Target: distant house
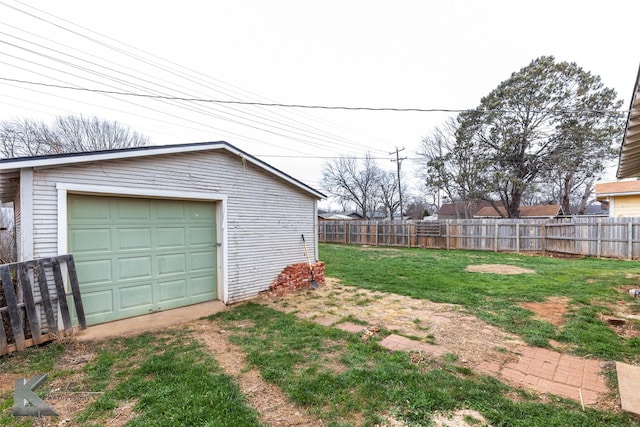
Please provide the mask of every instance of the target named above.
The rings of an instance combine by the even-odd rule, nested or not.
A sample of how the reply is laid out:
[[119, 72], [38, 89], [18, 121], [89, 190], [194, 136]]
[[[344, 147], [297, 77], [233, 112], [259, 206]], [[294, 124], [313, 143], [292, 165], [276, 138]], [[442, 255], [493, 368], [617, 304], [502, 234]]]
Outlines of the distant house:
[[[520, 218], [553, 218], [563, 214], [563, 211], [561, 205], [550, 204], [545, 205], [527, 206], [520, 206]], [[474, 216], [474, 218], [503, 218], [508, 217], [506, 208], [499, 205], [497, 210], [492, 206], [481, 208]]]
[[607, 201], [609, 204], [609, 217], [636, 217], [640, 216], [640, 180], [634, 180], [632, 181], [621, 181], [596, 184], [596, 198], [600, 201]]
[[604, 200], [595, 203], [591, 203], [585, 206], [584, 216], [609, 216], [609, 202]]
[[323, 212], [318, 214], [318, 220], [343, 220], [341, 221], [348, 220], [358, 220], [363, 219], [362, 215], [355, 212]]
[[[483, 208], [492, 206], [489, 201], [468, 201], [464, 202], [460, 201], [453, 203], [443, 204], [437, 212], [437, 217], [439, 220], [456, 219], [468, 219], [473, 218], [476, 213]], [[501, 201], [496, 203], [501, 204]]]

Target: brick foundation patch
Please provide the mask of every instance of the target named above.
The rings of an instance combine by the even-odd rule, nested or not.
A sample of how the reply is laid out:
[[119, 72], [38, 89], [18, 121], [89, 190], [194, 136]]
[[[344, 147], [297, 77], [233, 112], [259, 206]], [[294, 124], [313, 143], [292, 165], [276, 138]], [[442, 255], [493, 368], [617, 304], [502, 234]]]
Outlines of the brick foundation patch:
[[[297, 263], [286, 267], [278, 276], [276, 280], [270, 285], [270, 290], [278, 295], [283, 295], [289, 292], [301, 289], [311, 289], [311, 272], [308, 263]], [[312, 264], [314, 280], [319, 284], [325, 283], [325, 263], [320, 261]]]

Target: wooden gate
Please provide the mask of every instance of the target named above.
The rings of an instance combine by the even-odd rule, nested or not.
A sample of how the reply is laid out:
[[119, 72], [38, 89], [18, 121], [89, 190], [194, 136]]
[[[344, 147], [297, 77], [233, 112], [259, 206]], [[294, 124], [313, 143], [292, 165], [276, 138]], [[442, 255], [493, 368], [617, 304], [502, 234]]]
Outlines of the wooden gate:
[[[69, 254], [55, 257], [2, 265], [0, 267], [1, 288], [0, 297], [0, 355], [6, 354], [50, 341], [63, 334], [71, 334], [73, 327], [67, 297], [72, 297], [80, 329], [87, 329], [73, 256]], [[66, 269], [71, 289], [70, 294], [65, 291], [63, 268]], [[63, 329], [62, 333], [58, 328], [60, 316]]]

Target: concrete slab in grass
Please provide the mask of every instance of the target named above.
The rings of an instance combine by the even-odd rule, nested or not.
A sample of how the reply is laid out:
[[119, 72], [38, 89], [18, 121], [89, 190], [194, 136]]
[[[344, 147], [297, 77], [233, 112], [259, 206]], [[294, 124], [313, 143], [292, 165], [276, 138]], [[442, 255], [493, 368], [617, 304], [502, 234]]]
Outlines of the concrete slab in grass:
[[617, 375], [622, 409], [635, 414], [640, 415], [640, 366], [634, 366], [619, 362], [616, 362]]

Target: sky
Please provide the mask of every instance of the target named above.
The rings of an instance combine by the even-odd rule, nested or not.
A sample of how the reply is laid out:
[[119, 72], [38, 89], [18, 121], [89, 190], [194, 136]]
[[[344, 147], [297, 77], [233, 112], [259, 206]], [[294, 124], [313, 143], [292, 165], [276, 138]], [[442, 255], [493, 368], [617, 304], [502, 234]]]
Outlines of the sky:
[[[0, 121], [28, 118], [50, 122], [56, 115], [81, 115], [116, 121], [149, 137], [154, 145], [224, 140], [320, 191], [323, 165], [340, 156], [362, 157], [369, 152], [384, 169], [395, 170], [395, 150], [401, 148], [402, 170], [417, 192], [417, 151], [422, 139], [455, 113], [301, 108], [247, 105], [253, 102], [312, 106], [454, 110], [473, 108], [501, 82], [539, 56], [552, 55], [559, 61], [573, 62], [602, 78], [603, 84], [616, 90], [628, 109], [640, 61], [637, 51], [637, 18], [640, 14], [640, 2], [574, 0], [523, 2], [491, 0], [401, 0], [395, 1], [363, 0], [183, 0], [179, 2], [55, 0], [0, 0]], [[614, 179], [614, 165], [607, 175]]]

